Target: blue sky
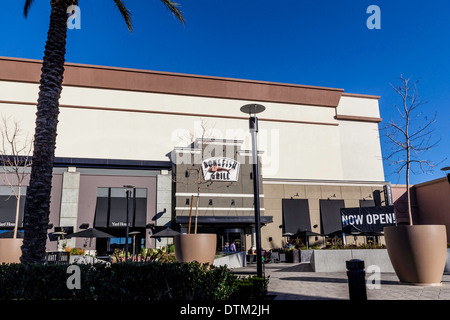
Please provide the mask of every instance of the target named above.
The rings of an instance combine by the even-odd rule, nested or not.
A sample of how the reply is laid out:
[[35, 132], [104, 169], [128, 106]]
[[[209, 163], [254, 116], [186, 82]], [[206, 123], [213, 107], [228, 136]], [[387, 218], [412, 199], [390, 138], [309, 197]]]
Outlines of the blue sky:
[[[341, 88], [348, 92], [380, 96], [380, 113], [385, 122], [397, 114], [393, 105], [400, 102], [389, 83], [398, 84], [399, 74], [419, 80], [419, 93], [427, 102], [421, 110], [430, 117], [437, 111], [438, 118], [434, 137], [441, 140], [438, 146], [425, 154], [423, 158], [439, 163], [432, 174], [417, 174], [412, 176], [411, 183], [418, 183], [445, 176], [441, 168], [450, 165], [450, 112], [448, 106], [450, 99], [450, 28], [448, 22], [450, 4], [448, 0], [418, 1], [353, 0], [331, 1], [309, 0], [255, 1], [233, 0], [179, 0], [186, 20], [185, 27], [176, 21], [158, 0], [126, 0], [127, 7], [133, 12], [134, 32], [130, 35], [112, 0], [79, 0], [82, 16], [80, 30], [69, 30], [66, 61], [71, 62], [194, 74]], [[27, 20], [22, 13], [24, 0], [3, 2], [0, 14], [0, 56], [42, 59], [50, 12], [49, 0], [35, 0]], [[365, 12], [370, 5], [377, 5], [381, 10], [381, 29], [369, 30], [365, 24], [370, 15]], [[392, 173], [394, 168], [385, 163], [386, 180], [395, 183], [404, 183], [404, 177]], [[386, 140], [382, 138], [383, 156], [389, 153]]]

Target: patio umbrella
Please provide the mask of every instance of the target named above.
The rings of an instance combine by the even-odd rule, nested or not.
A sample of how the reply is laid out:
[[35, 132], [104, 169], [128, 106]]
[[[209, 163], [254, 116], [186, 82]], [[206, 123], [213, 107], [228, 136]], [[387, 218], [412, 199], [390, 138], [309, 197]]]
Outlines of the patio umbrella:
[[83, 230], [66, 236], [66, 238], [78, 237], [79, 238], [89, 238], [90, 242], [89, 247], [91, 247], [92, 238], [113, 238], [114, 236], [94, 228], [88, 228], [90, 229]]
[[318, 233], [310, 231], [311, 230], [306, 230], [295, 233], [295, 236], [301, 236], [307, 238], [305, 239], [306, 241], [307, 249], [309, 249], [309, 242], [308, 238], [311, 236], [323, 236], [323, 234]]
[[174, 230], [169, 228], [165, 228], [165, 229], [159, 232], [152, 235], [151, 234], [151, 238], [161, 238], [165, 237], [168, 238], [173, 237], [176, 235], [180, 234], [180, 233]]
[[85, 230], [70, 234], [66, 238], [78, 237], [81, 238], [113, 238], [114, 236], [94, 228], [90, 228]]
[[[167, 228], [150, 236], [152, 238], [172, 238], [176, 235], [180, 234], [180, 233], [174, 230], [167, 227]], [[168, 241], [166, 241], [166, 248], [168, 245]], [[168, 250], [167, 251], [168, 253]]]
[[282, 236], [285, 237], [289, 237], [294, 235], [294, 234], [290, 232], [285, 232], [287, 233], [283, 233]]

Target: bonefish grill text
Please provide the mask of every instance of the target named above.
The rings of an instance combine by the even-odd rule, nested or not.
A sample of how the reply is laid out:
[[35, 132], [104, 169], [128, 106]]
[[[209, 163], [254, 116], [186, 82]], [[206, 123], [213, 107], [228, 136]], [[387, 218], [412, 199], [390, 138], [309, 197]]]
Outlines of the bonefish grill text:
[[202, 168], [204, 179], [208, 181], [237, 181], [238, 177], [239, 170], [240, 164], [236, 160], [228, 158], [222, 157], [215, 157], [206, 159], [202, 163]]

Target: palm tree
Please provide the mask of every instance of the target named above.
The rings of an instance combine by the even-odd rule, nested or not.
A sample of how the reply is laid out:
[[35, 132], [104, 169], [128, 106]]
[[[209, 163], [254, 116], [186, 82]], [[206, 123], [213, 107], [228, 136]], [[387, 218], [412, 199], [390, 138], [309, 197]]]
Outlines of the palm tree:
[[[55, 152], [59, 107], [59, 100], [62, 89], [66, 47], [68, 12], [70, 6], [78, 5], [79, 0], [50, 0], [51, 10], [49, 27], [44, 54], [37, 107], [32, 166], [24, 213], [24, 234], [21, 263], [42, 263], [45, 259], [45, 252], [50, 209], [50, 202], [52, 174]], [[126, 7], [122, 0], [113, 0], [126, 23], [128, 30], [132, 33], [132, 24], [131, 13]], [[184, 24], [184, 19], [178, 4], [170, 0], [160, 0], [174, 16]], [[35, 0], [26, 0], [24, 7], [24, 16], [27, 17], [30, 8]]]

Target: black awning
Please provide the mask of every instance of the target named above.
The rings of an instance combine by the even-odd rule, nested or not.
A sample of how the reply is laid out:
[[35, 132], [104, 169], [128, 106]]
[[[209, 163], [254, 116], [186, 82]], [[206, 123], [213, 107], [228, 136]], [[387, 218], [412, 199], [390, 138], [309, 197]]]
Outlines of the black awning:
[[[107, 190], [102, 190], [102, 195], [98, 195], [97, 199], [94, 223], [94, 228], [123, 228], [127, 226], [127, 200], [125, 196], [121, 194], [121, 188], [106, 188]], [[144, 195], [143, 189], [136, 189], [136, 192], [142, 191], [139, 196], [134, 196], [128, 200], [129, 201], [128, 216], [128, 223], [130, 227], [146, 227], [147, 205], [146, 191]], [[117, 189], [116, 192], [112, 192], [112, 189]]]
[[109, 212], [108, 197], [97, 197], [97, 198], [94, 221], [94, 227], [101, 227], [105, 228], [108, 227], [108, 218]]
[[331, 234], [336, 232], [342, 230], [341, 213], [340, 209], [345, 207], [344, 200], [320, 200], [320, 214], [321, 220], [322, 234], [327, 235]]
[[[255, 216], [197, 216], [197, 223], [202, 224], [255, 224]], [[176, 223], [185, 224], [189, 223], [189, 216], [176, 216]], [[260, 216], [260, 223], [262, 224], [273, 223], [273, 216]], [[194, 221], [195, 217], [192, 217], [192, 221]]]
[[[110, 206], [109, 219], [109, 223], [108, 227], [126, 227], [127, 202], [126, 198], [122, 197], [121, 198], [115, 197], [111, 197], [110, 200], [111, 205]], [[133, 226], [133, 214], [132, 201], [130, 201], [129, 216], [128, 218], [129, 226]]]
[[310, 216], [308, 200], [306, 199], [282, 199], [283, 225], [283, 234], [295, 234], [307, 230], [311, 230]]

